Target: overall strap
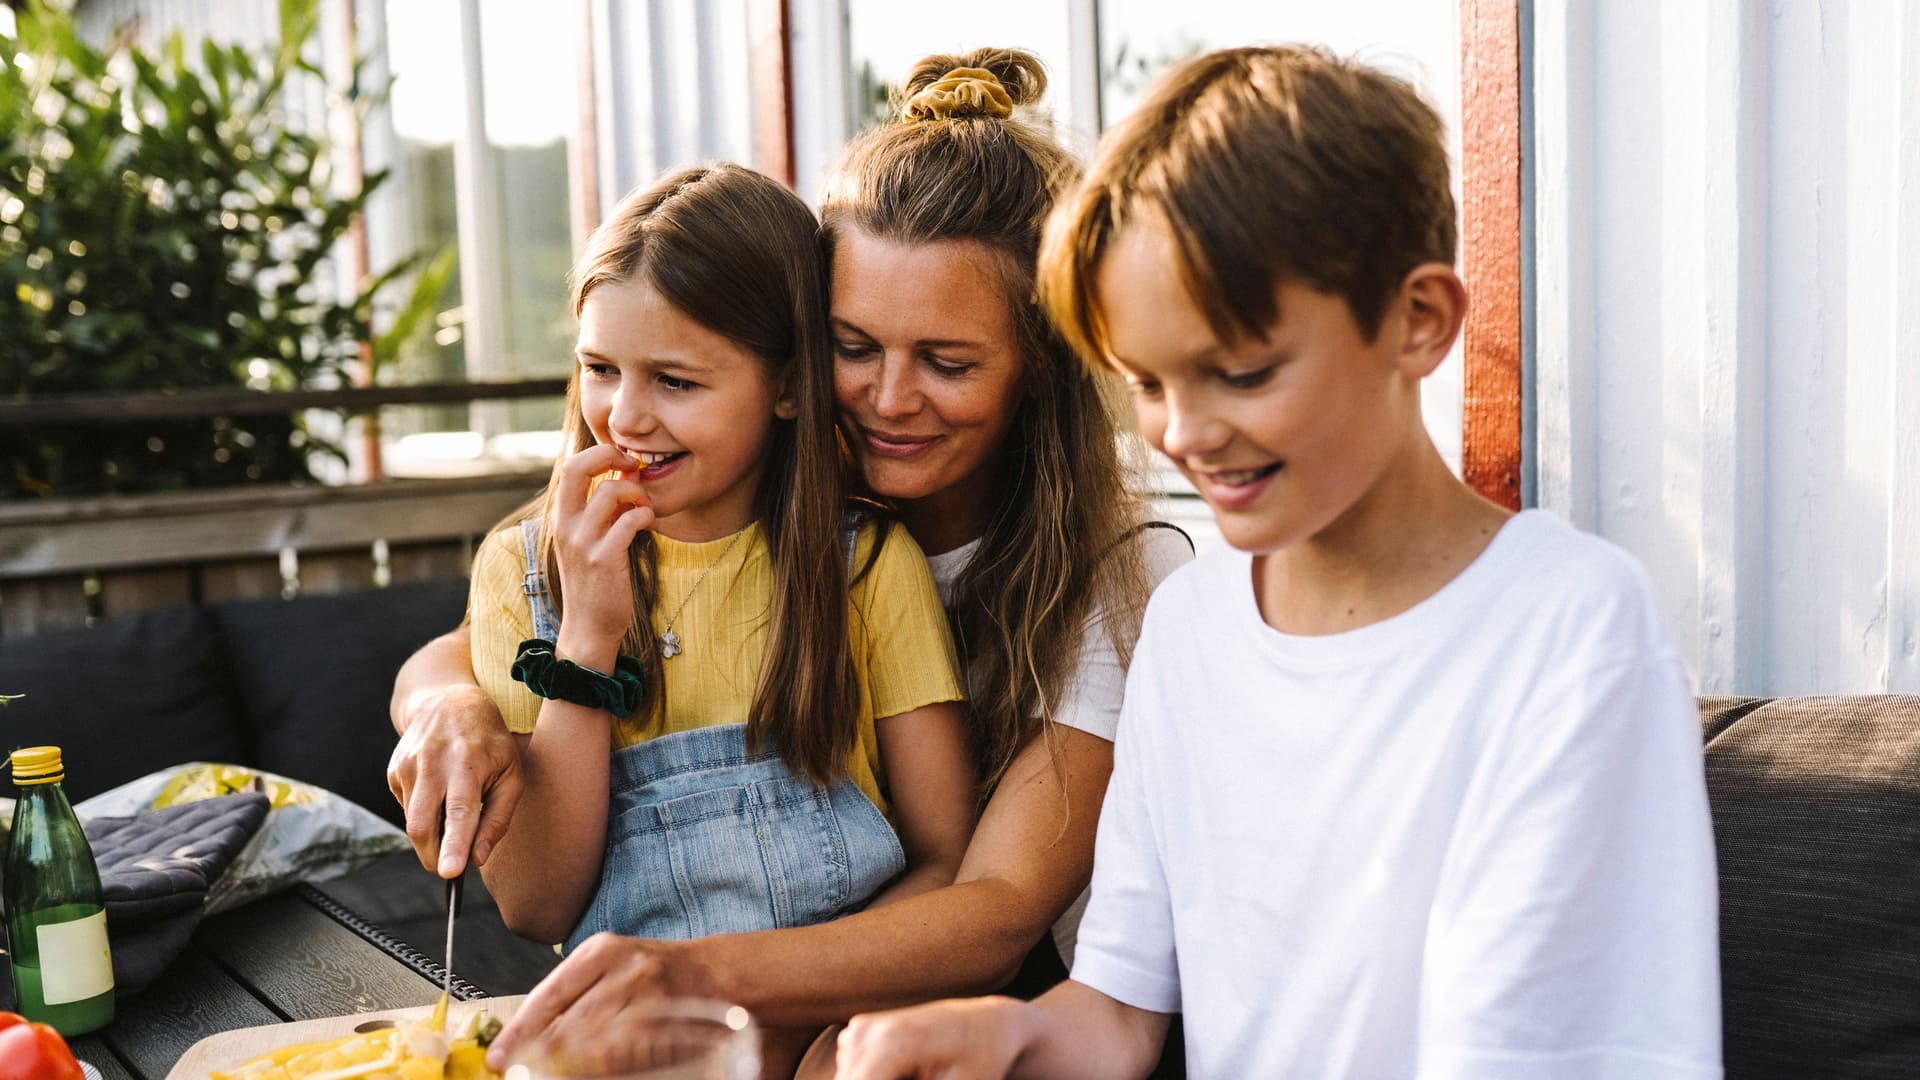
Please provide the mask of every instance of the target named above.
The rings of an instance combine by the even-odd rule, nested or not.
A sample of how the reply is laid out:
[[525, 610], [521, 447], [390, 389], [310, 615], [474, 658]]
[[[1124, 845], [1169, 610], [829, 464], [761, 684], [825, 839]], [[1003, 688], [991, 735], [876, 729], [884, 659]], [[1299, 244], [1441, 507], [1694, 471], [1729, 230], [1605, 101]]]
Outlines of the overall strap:
[[532, 620], [534, 637], [550, 641], [557, 640], [558, 620], [552, 612], [551, 596], [539, 558], [539, 518], [531, 517], [520, 521], [525, 563], [523, 591], [528, 597]]

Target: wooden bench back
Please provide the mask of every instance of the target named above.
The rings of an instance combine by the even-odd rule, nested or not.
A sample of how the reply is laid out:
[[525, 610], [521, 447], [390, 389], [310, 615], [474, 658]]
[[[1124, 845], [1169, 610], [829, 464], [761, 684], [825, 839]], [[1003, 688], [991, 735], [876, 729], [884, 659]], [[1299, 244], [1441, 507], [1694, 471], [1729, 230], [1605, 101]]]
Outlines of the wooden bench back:
[[83, 624], [95, 619], [178, 605], [200, 605], [223, 600], [345, 592], [403, 582], [465, 576], [475, 544], [492, 526], [539, 490], [548, 475], [544, 471], [452, 479], [390, 481], [357, 487], [249, 488], [128, 497], [65, 499], [0, 504], [0, 639]]

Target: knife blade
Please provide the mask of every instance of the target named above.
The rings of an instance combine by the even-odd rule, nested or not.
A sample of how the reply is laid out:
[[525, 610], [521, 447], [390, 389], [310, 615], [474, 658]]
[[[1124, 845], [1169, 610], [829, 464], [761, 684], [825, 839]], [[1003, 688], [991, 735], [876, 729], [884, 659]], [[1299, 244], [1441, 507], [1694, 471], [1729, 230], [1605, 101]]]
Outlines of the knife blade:
[[447, 914], [443, 971], [443, 994], [450, 999], [453, 974], [454, 942], [456, 919], [461, 905], [464, 874], [446, 880], [446, 892]]

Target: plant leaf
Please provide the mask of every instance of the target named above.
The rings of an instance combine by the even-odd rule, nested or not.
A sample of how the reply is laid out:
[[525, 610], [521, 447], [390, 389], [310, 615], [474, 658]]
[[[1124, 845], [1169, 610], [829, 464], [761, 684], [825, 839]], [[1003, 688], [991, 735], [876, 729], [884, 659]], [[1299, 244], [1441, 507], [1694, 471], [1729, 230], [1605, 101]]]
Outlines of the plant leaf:
[[386, 365], [397, 359], [404, 346], [416, 335], [432, 324], [431, 316], [438, 313], [440, 299], [457, 264], [457, 251], [452, 246], [441, 250], [418, 274], [406, 299], [384, 332], [376, 336], [371, 345], [369, 382], [377, 383], [379, 374]]

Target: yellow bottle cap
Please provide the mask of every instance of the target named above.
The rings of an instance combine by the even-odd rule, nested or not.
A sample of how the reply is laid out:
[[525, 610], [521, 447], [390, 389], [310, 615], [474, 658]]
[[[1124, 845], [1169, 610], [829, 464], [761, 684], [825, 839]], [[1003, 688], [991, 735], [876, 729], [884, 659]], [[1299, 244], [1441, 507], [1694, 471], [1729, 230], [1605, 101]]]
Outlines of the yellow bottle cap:
[[10, 756], [15, 784], [22, 786], [55, 782], [63, 780], [64, 772], [60, 747], [54, 746], [40, 746], [16, 750]]

